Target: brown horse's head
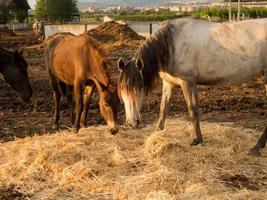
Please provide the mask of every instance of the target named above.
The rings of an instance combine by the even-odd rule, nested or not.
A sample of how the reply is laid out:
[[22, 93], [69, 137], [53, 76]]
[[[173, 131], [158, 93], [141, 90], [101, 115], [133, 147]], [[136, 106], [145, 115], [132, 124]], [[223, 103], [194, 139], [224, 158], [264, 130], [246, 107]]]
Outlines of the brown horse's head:
[[3, 73], [6, 81], [20, 96], [23, 101], [26, 102], [31, 98], [32, 92], [32, 88], [29, 81], [27, 71], [27, 63], [26, 61], [21, 54], [23, 54], [16, 51], [13, 54], [13, 58], [11, 59], [9, 64], [7, 68], [6, 66]]
[[120, 102], [119, 99], [116, 88], [112, 86], [109, 85], [108, 87], [103, 86], [102, 85], [99, 93], [100, 97], [99, 103], [101, 115], [103, 116], [109, 128], [109, 131], [113, 134], [117, 133], [118, 132], [117, 119], [118, 107]]

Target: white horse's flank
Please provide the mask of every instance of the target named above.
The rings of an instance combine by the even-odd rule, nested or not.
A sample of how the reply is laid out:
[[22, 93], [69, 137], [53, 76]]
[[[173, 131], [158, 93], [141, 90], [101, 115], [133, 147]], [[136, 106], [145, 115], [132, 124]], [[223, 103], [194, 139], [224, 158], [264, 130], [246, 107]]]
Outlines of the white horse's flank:
[[[133, 108], [134, 100], [143, 98], [143, 92], [149, 92], [152, 88], [151, 82], [156, 79], [158, 73], [163, 81], [163, 88], [160, 115], [157, 127], [158, 130], [163, 130], [168, 110], [168, 103], [174, 86], [180, 85], [182, 89], [194, 127], [194, 132], [196, 136], [192, 144], [195, 145], [203, 142], [199, 121], [197, 90], [196, 84], [215, 85], [230, 85], [245, 82], [259, 74], [264, 73], [266, 82], [265, 88], [267, 93], [267, 19], [263, 19], [249, 20], [236, 23], [212, 23], [188, 18], [166, 23], [148, 39], [144, 43], [137, 51], [135, 57], [129, 62], [125, 64], [120, 60], [118, 64], [121, 71], [119, 82], [120, 90], [122, 92], [122, 99], [127, 99], [127, 105], [125, 105], [125, 109]], [[267, 135], [267, 126], [262, 136], [255, 147], [251, 151], [252, 154], [259, 154], [259, 150], [265, 146]], [[127, 115], [127, 120], [130, 125], [135, 126], [138, 119], [135, 115]], [[139, 77], [143, 81], [142, 85], [133, 79], [133, 77]], [[136, 107], [135, 113], [139, 113], [139, 109]], [[123, 97], [129, 93], [128, 97]], [[137, 87], [140, 91], [136, 92]]]
[[237, 23], [208, 23], [204, 21], [189, 19], [185, 19], [171, 22], [177, 31], [174, 35], [175, 48], [173, 64], [163, 67], [161, 73], [161, 78], [166, 81], [175, 85], [180, 85], [180, 79], [190, 80], [198, 83], [199, 84], [218, 84], [229, 85], [246, 81], [247, 79], [252, 78], [256, 75], [264, 71], [267, 73], [267, 19], [248, 20]]

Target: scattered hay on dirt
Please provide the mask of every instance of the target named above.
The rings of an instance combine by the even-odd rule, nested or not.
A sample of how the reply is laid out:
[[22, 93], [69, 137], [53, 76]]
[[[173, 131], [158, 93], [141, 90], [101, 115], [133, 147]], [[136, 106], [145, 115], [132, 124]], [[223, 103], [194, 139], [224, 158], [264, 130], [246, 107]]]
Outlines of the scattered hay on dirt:
[[149, 125], [141, 130], [122, 130], [115, 136], [110, 135], [104, 126], [83, 129], [77, 134], [66, 132], [50, 135], [35, 137], [2, 144], [0, 148], [1, 153], [0, 162], [0, 188], [13, 188], [21, 194], [32, 199], [144, 199], [148, 200], [197, 199], [266, 199], [267, 195], [267, 153], [264, 149], [261, 157], [255, 158], [247, 155], [248, 151], [255, 143], [259, 133], [249, 129], [235, 128], [229, 123], [214, 123], [202, 122], [202, 128], [205, 141], [204, 145], [193, 147], [188, 146], [191, 140], [190, 135], [192, 131], [191, 123], [181, 118], [168, 120], [166, 131], [154, 132], [154, 126]]
[[16, 36], [16, 34], [11, 30], [7, 28], [0, 28], [0, 38], [3, 38]]

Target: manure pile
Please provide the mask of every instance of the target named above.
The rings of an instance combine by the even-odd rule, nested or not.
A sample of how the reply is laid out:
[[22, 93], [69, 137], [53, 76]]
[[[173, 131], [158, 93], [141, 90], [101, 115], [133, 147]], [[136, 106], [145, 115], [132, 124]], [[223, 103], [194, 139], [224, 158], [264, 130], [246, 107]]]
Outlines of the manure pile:
[[126, 25], [123, 25], [113, 21], [110, 22], [107, 22], [103, 23], [95, 28], [87, 32], [86, 34], [90, 34], [92, 36], [96, 39], [104, 43], [109, 42], [114, 42], [119, 41], [128, 42], [134, 40], [142, 40], [145, 38], [139, 35]]
[[182, 118], [167, 120], [167, 130], [160, 132], [154, 132], [154, 124], [137, 131], [120, 129], [119, 133], [115, 136], [110, 135], [104, 126], [84, 128], [77, 134], [70, 132], [63, 132], [52, 135], [39, 136], [2, 144], [0, 148], [1, 153], [0, 162], [0, 187], [22, 198], [37, 199], [73, 199], [110, 200], [143, 199], [148, 200], [203, 199], [207, 200], [216, 199], [256, 199], [263, 200], [267, 198], [267, 150], [263, 151], [261, 157], [255, 158], [247, 155], [248, 149], [255, 144], [256, 140], [260, 133], [250, 129], [235, 128], [229, 123], [214, 123], [202, 122], [202, 128], [205, 141], [204, 145], [193, 147], [188, 146], [191, 140], [190, 135], [192, 131], [191, 123]]

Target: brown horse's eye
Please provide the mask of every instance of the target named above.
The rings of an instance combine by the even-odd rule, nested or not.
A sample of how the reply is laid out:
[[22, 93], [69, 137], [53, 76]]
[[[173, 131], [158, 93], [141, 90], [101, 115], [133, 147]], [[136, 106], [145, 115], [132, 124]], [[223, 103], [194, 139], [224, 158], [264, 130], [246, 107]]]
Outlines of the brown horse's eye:
[[103, 105], [106, 107], [110, 106], [106, 103]]

